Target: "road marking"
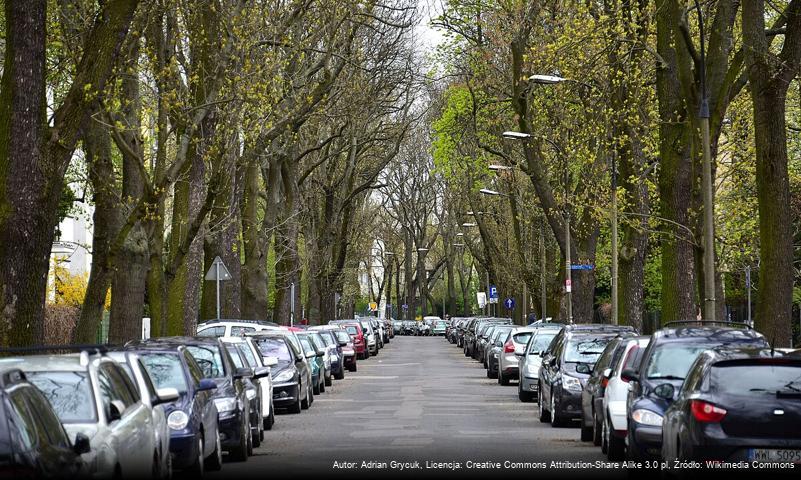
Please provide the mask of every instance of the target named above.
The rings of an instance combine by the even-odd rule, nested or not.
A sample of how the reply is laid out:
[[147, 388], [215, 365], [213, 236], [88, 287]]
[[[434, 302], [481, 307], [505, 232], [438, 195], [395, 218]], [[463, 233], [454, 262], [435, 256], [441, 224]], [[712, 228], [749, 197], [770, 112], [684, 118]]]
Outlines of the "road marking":
[[413, 366], [422, 365], [419, 363], [413, 363], [391, 364], [379, 363], [380, 364], [372, 364], [359, 365], [361, 368], [368, 367], [380, 366], [383, 368], [384, 367], [396, 367], [409, 366]]
[[359, 376], [358, 379], [382, 380], [389, 379], [396, 379], [400, 377], [396, 376]]

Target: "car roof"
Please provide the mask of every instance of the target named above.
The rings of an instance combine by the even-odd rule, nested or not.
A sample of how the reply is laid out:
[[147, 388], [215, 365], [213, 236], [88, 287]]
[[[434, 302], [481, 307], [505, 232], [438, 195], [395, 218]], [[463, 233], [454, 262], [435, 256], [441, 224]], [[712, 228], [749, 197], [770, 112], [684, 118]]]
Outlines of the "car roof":
[[765, 340], [764, 336], [755, 330], [747, 329], [724, 327], [700, 326], [683, 326], [681, 327], [670, 327], [657, 330], [653, 335], [654, 340], [658, 340], [660, 342], [697, 340], [710, 339], [736, 341], [752, 341]]
[[263, 320], [234, 319], [233, 319], [215, 319], [211, 320], [208, 320], [198, 324], [198, 327], [203, 327], [217, 325], [225, 325], [248, 326], [273, 327], [280, 327], [277, 323], [269, 321]]
[[742, 346], [743, 347], [721, 346], [722, 347], [713, 348], [705, 352], [710, 362], [715, 363], [722, 361], [748, 360], [765, 359], [781, 359], [801, 364], [801, 355], [787, 354], [774, 349]]
[[624, 325], [617, 325], [594, 323], [590, 323], [588, 324], [568, 324], [563, 326], [567, 332], [596, 331], [609, 331], [610, 333], [621, 332], [631, 332], [636, 333], [636, 330], [632, 326]]

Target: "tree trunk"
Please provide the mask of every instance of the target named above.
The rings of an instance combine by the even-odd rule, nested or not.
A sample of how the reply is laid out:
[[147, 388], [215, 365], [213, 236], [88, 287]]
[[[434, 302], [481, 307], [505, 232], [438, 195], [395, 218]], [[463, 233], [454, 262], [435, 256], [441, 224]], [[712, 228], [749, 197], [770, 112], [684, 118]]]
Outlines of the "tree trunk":
[[[275, 317], [288, 323], [291, 315], [293, 301], [296, 309], [294, 322], [299, 323], [298, 311], [300, 294], [300, 261], [298, 253], [298, 225], [296, 208], [289, 206], [277, 224], [275, 238], [276, 261], [275, 292]], [[291, 295], [292, 283], [295, 287], [295, 297]], [[296, 206], [296, 201], [291, 203]]]

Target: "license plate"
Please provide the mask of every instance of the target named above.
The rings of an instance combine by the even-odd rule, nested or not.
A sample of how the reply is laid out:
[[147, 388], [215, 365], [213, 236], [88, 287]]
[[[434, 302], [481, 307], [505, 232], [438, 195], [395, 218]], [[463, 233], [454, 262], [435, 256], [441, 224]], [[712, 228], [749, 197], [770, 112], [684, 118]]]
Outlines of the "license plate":
[[539, 390], [538, 389], [538, 385], [537, 384], [534, 384], [530, 385], [530, 390], [535, 391]]
[[801, 450], [779, 449], [749, 449], [749, 459], [753, 461], [778, 462], [783, 462], [801, 464]]

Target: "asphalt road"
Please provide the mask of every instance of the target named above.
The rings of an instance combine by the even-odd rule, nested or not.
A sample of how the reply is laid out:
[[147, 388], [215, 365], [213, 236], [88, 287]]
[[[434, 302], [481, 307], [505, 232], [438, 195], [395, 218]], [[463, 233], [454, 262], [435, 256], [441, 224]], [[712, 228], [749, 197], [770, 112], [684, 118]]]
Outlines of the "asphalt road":
[[[518, 401], [516, 384], [502, 388], [495, 379], [486, 379], [484, 368], [441, 337], [396, 337], [377, 356], [358, 362], [358, 372], [348, 372], [344, 380], [338, 381], [315, 399], [311, 408], [298, 415], [283, 413], [278, 415], [272, 431], [265, 432], [265, 440], [246, 463], [226, 462], [221, 472], [208, 475], [212, 478], [261, 477], [270, 472], [310, 474], [351, 478], [374, 474], [407, 477], [420, 474], [442, 476], [484, 476], [505, 472], [532, 473], [537, 462], [544, 462], [548, 475], [613, 477], [618, 478], [626, 476], [623, 468], [600, 468], [593, 462], [605, 460], [598, 448], [580, 441], [578, 428], [553, 428], [548, 424], [541, 424], [535, 416], [537, 404]], [[590, 470], [576, 470], [578, 462], [594, 463]], [[574, 462], [556, 469], [552, 462]], [[522, 465], [511, 465], [504, 462], [528, 462]], [[448, 463], [430, 468], [435, 461]]]

